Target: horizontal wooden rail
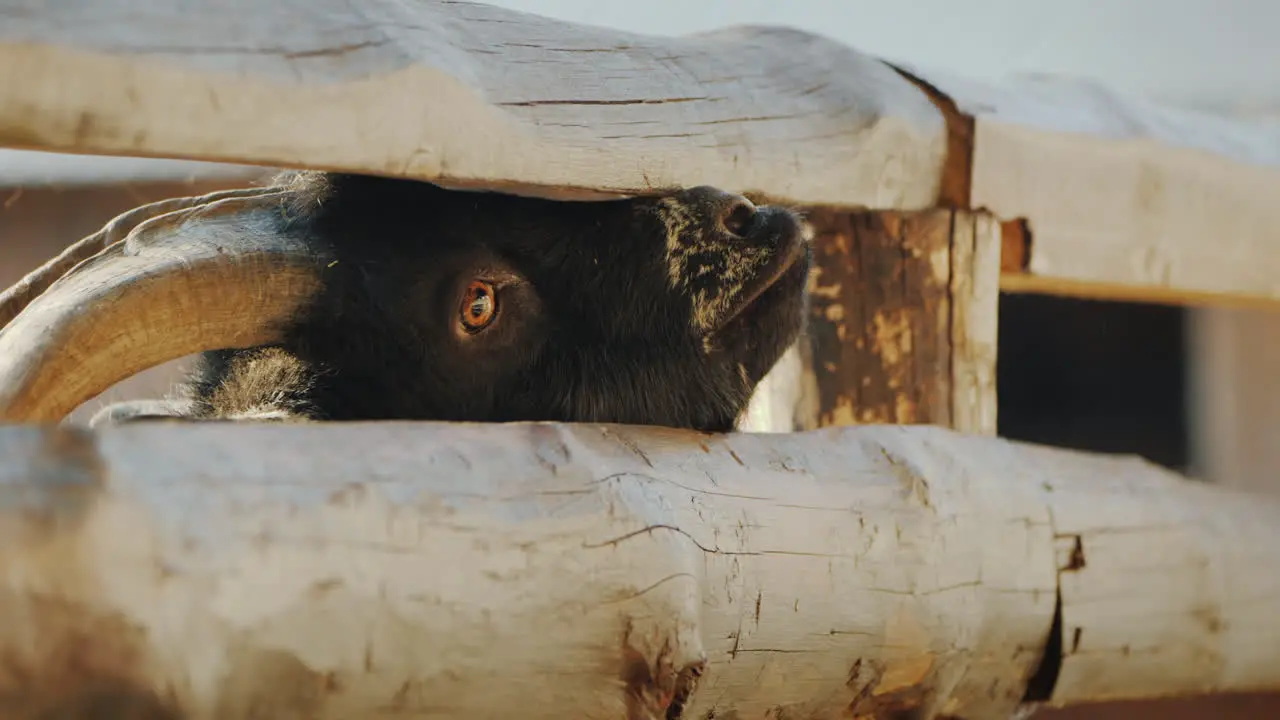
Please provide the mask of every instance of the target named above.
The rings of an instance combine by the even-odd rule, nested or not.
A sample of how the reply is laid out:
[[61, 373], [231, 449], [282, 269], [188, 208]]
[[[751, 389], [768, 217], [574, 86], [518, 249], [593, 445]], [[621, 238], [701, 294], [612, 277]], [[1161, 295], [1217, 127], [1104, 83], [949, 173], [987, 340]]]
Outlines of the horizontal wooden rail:
[[1026, 223], [1010, 225], [1017, 266], [1008, 267], [1001, 284], [1005, 290], [1128, 300], [1206, 304], [1251, 305], [1280, 302], [1280, 180], [1280, 120], [1229, 117], [1166, 107], [1138, 98], [1126, 98], [1097, 83], [1065, 77], [1023, 77], [995, 86], [939, 72], [908, 68], [945, 97], [951, 108], [970, 122], [971, 181], [968, 204]]
[[943, 118], [928, 99], [890, 67], [839, 43], [779, 28], [738, 28], [680, 38], [650, 37], [567, 23], [477, 3], [313, 0], [254, 5], [252, 13], [229, 12], [223, 1], [155, 0], [142, 9], [136, 0], [51, 5], [41, 0], [0, 1], [0, 145], [79, 152], [158, 156], [319, 168], [430, 178], [449, 185], [501, 187], [557, 197], [589, 197], [703, 183], [751, 190], [789, 201], [922, 208], [935, 202], [946, 142]]
[[452, 718], [862, 717], [897, 709], [967, 718], [1004, 718], [1025, 698], [1058, 703], [1280, 687], [1280, 503], [1184, 480], [1138, 460], [1070, 453], [924, 427], [873, 426], [782, 435], [705, 435], [652, 428], [552, 424], [470, 425], [386, 423], [318, 426], [158, 425], [87, 431], [10, 426], [0, 436], [0, 718], [79, 717], [132, 708], [132, 717], [239, 718], [448, 714]]
[[796, 30], [746, 26], [677, 37], [647, 36], [560, 21], [476, 3], [316, 0], [255, 6], [251, 19], [216, 0], [153, 0], [142, 11], [137, 0], [50, 4], [41, 0], [0, 0], [0, 146], [65, 152], [163, 157], [399, 175], [461, 186], [584, 199], [706, 183], [797, 204], [913, 210], [939, 205], [988, 210], [1026, 232], [1011, 240], [1004, 289], [1183, 303], [1258, 304], [1280, 299], [1280, 121], [1227, 118], [1124, 98], [1098, 85], [1061, 78], [1022, 78], [993, 86], [922, 68], [895, 68], [837, 42]]

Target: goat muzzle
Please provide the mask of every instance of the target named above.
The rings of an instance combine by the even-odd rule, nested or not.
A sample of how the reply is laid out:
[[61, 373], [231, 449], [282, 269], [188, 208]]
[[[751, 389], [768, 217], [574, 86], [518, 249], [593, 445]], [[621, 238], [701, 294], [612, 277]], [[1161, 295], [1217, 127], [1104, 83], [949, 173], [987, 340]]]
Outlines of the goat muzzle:
[[78, 263], [26, 304], [0, 332], [0, 422], [57, 422], [82, 403], [137, 372], [189, 354], [213, 349], [250, 347], [279, 341], [285, 325], [320, 289], [326, 261], [284, 230], [290, 192], [279, 187], [221, 194], [206, 201], [132, 210], [146, 218], [119, 240]]

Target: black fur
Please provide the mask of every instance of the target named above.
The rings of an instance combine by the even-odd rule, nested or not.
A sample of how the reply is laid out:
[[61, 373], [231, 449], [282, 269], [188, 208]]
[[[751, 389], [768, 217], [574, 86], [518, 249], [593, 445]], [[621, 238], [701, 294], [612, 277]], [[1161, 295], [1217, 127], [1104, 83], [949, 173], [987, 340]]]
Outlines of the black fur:
[[[805, 315], [805, 283], [811, 257], [797, 218], [785, 209], [761, 208], [753, 214], [740, 198], [705, 187], [654, 197], [602, 202], [560, 202], [489, 193], [450, 191], [422, 182], [304, 172], [286, 177], [294, 192], [282, 231], [302, 238], [329, 260], [324, 291], [290, 328], [280, 347], [206, 352], [187, 390], [185, 416], [209, 419], [267, 416], [320, 420], [433, 419], [463, 421], [535, 420], [651, 424], [715, 431], [731, 430], [759, 381], [798, 335]], [[499, 289], [497, 320], [476, 336], [460, 333], [457, 320], [463, 290], [474, 277], [507, 284]], [[668, 228], [680, 230], [678, 268], [668, 244]], [[735, 318], [730, 315], [781, 272], [780, 278]]]

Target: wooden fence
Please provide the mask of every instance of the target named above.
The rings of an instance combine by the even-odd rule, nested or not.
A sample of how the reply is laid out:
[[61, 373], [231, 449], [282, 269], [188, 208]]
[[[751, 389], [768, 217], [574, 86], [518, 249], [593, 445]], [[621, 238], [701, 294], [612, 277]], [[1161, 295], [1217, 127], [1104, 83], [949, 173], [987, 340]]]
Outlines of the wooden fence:
[[649, 718], [1006, 717], [1020, 706], [1280, 688], [1280, 504], [1195, 483], [1141, 462], [1018, 445], [994, 439], [997, 292], [1048, 292], [1175, 302], [1259, 304], [1280, 298], [1280, 128], [1128, 101], [1085, 83], [1036, 79], [994, 88], [918, 68], [897, 68], [828, 39], [777, 28], [738, 28], [677, 38], [639, 36], [448, 0], [311, 0], [264, 5], [207, 0], [99, 0], [93, 3], [0, 2], [0, 145], [38, 150], [183, 158], [386, 174], [579, 201], [704, 183], [804, 207], [818, 231], [810, 332], [761, 386], [747, 428], [775, 433], [710, 436], [661, 429], [562, 425], [341, 424], [317, 427], [128, 428], [93, 433], [29, 425], [0, 428], [1, 552], [0, 717], [35, 718], [55, 712], [198, 718], [407, 716]]

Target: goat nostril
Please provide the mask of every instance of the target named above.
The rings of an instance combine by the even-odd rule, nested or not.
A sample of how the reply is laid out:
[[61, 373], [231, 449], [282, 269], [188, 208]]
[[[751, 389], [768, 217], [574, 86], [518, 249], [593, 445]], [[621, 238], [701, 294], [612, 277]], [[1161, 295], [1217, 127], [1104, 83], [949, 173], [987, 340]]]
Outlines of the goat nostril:
[[749, 201], [743, 198], [735, 201], [727, 210], [723, 216], [722, 223], [726, 230], [732, 234], [741, 237], [746, 235], [756, 215], [756, 207]]

